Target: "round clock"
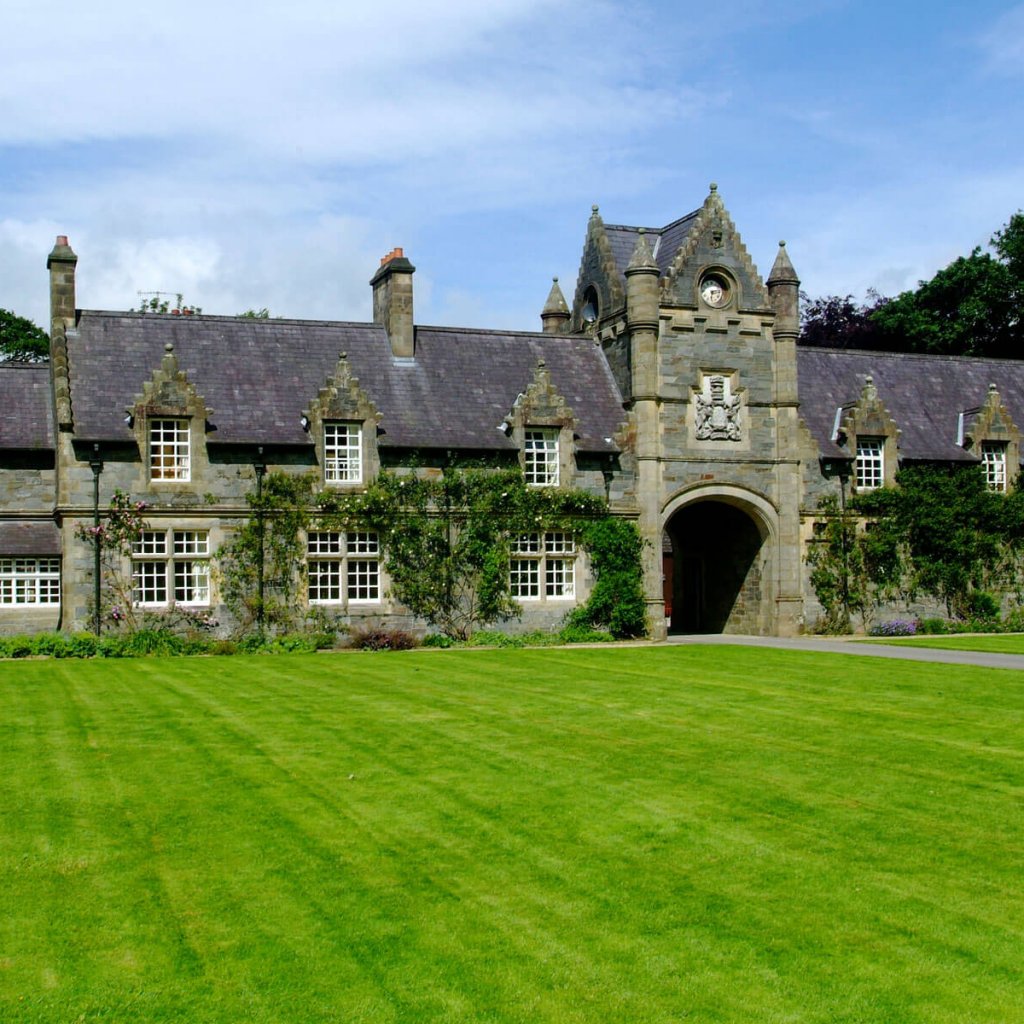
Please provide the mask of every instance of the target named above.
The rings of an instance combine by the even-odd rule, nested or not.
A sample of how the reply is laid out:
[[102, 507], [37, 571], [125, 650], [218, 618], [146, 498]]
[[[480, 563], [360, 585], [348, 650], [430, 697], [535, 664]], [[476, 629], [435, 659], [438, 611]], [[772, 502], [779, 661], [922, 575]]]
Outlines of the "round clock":
[[727, 284], [721, 277], [714, 275], [708, 275], [702, 282], [700, 288], [700, 296], [706, 304], [715, 308], [721, 308], [729, 302], [729, 289]]

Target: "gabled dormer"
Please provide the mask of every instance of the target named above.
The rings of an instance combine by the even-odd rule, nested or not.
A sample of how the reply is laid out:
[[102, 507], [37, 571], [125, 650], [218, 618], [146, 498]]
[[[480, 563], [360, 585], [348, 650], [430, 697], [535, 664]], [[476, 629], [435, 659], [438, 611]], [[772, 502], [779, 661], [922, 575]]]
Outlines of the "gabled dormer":
[[379, 456], [377, 442], [377, 426], [381, 417], [375, 405], [352, 372], [346, 353], [341, 352], [334, 371], [303, 413], [302, 422], [314, 442], [324, 484], [337, 487], [360, 488], [375, 477], [379, 469]]

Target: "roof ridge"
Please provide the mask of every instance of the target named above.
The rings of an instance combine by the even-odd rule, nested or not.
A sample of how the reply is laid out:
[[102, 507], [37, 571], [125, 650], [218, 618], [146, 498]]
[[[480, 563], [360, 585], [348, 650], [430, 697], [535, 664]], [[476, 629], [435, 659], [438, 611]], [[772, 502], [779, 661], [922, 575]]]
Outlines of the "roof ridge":
[[1001, 357], [962, 355], [942, 353], [905, 352], [873, 349], [840, 348], [825, 346], [798, 345], [798, 352], [818, 352], [845, 355], [851, 354], [904, 359], [920, 359], [961, 362], [965, 360], [974, 363], [995, 363], [1024, 366], [1024, 360]]
[[636, 232], [643, 231], [660, 235], [688, 220], [697, 216], [700, 212], [702, 208], [700, 207], [676, 219], [661, 227], [647, 227], [638, 225], [616, 224], [605, 224], [605, 230], [620, 230]]
[[212, 321], [252, 324], [261, 326], [286, 325], [312, 325], [355, 327], [384, 329], [384, 325], [369, 321], [345, 321], [318, 319], [276, 317], [266, 318], [259, 318], [220, 314], [191, 314], [187, 315], [149, 312], [141, 313], [137, 310], [122, 311], [110, 310], [79, 310], [81, 316], [129, 317], [141, 320], [156, 320], [177, 322]]

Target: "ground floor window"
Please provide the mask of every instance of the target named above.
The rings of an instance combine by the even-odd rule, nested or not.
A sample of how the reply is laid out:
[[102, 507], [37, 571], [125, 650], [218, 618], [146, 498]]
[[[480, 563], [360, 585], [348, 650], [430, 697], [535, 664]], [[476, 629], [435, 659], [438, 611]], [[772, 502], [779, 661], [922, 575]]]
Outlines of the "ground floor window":
[[307, 594], [310, 604], [376, 603], [381, 600], [379, 543], [377, 533], [359, 532], [312, 531], [308, 534], [307, 553]]
[[575, 599], [576, 549], [572, 533], [553, 531], [544, 533], [531, 533], [519, 535], [513, 542], [510, 563], [510, 590], [513, 597], [522, 600]]
[[0, 558], [0, 605], [58, 605], [60, 601], [60, 558], [16, 557]]
[[139, 607], [165, 607], [171, 604], [204, 606], [210, 604], [209, 533], [204, 530], [144, 530], [133, 546], [132, 558], [133, 602]]

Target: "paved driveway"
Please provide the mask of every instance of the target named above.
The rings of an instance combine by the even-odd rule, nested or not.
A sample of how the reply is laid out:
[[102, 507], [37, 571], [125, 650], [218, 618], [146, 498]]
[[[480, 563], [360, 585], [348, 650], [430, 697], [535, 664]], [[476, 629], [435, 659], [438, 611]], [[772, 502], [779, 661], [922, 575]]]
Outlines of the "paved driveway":
[[893, 646], [860, 643], [846, 640], [811, 637], [783, 638], [712, 634], [700, 635], [671, 635], [666, 642], [670, 644], [698, 644], [735, 645], [882, 658], [1010, 669], [1024, 671], [1024, 655], [1014, 655], [906, 646]]

